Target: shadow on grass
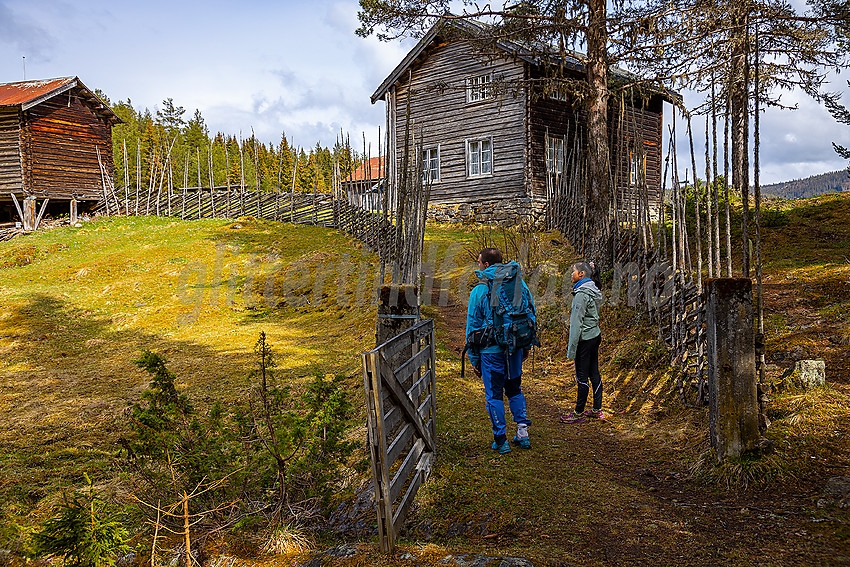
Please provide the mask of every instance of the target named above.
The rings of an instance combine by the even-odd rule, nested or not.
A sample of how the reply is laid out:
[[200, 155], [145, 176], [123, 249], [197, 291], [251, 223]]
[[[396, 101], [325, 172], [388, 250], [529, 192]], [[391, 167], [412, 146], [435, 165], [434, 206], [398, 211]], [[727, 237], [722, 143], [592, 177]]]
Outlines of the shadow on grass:
[[[151, 378], [133, 363], [144, 348], [160, 353], [166, 358], [168, 367], [177, 377], [177, 386], [185, 391], [199, 408], [208, 407], [216, 400], [227, 402], [242, 400], [246, 389], [252, 343], [223, 352], [191, 340], [179, 340], [133, 328], [118, 328], [113, 318], [77, 308], [58, 298], [42, 294], [33, 294], [5, 318], [0, 340], [6, 351], [0, 376], [0, 468], [0, 502], [17, 509], [34, 507], [44, 498], [55, 501], [63, 489], [80, 484], [84, 472], [99, 482], [114, 479], [118, 437], [124, 434], [127, 423], [126, 412], [148, 386]], [[309, 362], [299, 366], [287, 368], [285, 374], [307, 376], [321, 369]]]

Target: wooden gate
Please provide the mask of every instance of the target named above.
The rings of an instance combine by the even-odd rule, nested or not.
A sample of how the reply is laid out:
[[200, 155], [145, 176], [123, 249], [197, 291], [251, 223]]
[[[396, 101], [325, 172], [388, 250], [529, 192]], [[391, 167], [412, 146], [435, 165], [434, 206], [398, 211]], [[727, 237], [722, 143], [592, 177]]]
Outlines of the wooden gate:
[[367, 412], [368, 438], [372, 463], [380, 544], [383, 552], [390, 553], [394, 550], [396, 538], [413, 502], [419, 488], [429, 476], [435, 455], [436, 402], [435, 379], [435, 340], [433, 320], [423, 320], [378, 347], [362, 355]]

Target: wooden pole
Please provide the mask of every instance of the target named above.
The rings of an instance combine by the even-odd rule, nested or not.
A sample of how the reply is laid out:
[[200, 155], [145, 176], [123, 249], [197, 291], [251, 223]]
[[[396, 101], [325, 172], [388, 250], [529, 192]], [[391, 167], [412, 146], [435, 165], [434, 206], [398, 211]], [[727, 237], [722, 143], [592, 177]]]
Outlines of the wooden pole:
[[23, 228], [25, 232], [31, 232], [35, 230], [35, 197], [30, 196], [24, 199], [23, 207], [24, 211], [23, 218]]
[[190, 567], [192, 565], [193, 561], [191, 553], [190, 528], [190, 520], [188, 506], [189, 499], [188, 495], [184, 490], [183, 495], [183, 513], [184, 527], [186, 562], [186, 567]]
[[714, 204], [714, 223], [713, 228], [715, 256], [715, 273], [716, 277], [721, 277], [721, 260], [719, 192], [717, 181], [718, 175], [718, 169], [717, 162], [718, 158], [717, 137], [717, 101], [715, 91], [715, 75], [712, 71], [711, 98], [712, 146], [712, 196]]
[[[762, 285], [761, 199], [760, 180], [760, 58], [759, 31], [757, 22], [755, 31], [754, 90], [755, 101], [754, 132], [754, 188], [755, 210], [755, 273], [757, 285], [756, 296], [757, 318], [757, 331], [763, 345], [765, 332], [764, 323], [763, 292]], [[759, 379], [759, 383], [763, 383], [765, 375], [765, 351], [761, 347], [757, 353], [757, 363]]]
[[312, 223], [314, 226], [316, 223], [316, 199], [317, 187], [319, 176], [319, 162], [320, 154], [318, 149], [315, 154], [314, 165], [315, 172], [315, 176], [313, 188], [313, 197], [312, 210], [313, 214]]
[[213, 140], [211, 137], [208, 155], [208, 168], [210, 185], [210, 189], [211, 217], [213, 218], [217, 217], [216, 212], [214, 192], [215, 190], [213, 168], [213, 160], [212, 156], [213, 150]]
[[136, 178], [136, 188], [135, 211], [135, 215], [138, 215], [140, 191], [141, 165], [141, 141], [137, 138], [137, 150], [136, 169], [137, 173]]
[[710, 144], [709, 131], [709, 116], [706, 112], [705, 131], [705, 164], [706, 186], [706, 231], [707, 237], [706, 242], [707, 246], [708, 274], [709, 278], [715, 277], [714, 268], [714, 251], [712, 245], [713, 241], [712, 237], [713, 229], [712, 212], [711, 187], [713, 184], [710, 172], [710, 167], [709, 148]]
[[226, 137], [223, 140], [225, 152], [226, 164], [225, 178], [227, 191], [226, 217], [230, 218], [231, 195], [231, 191], [229, 175], [229, 166], [228, 141]]
[[731, 107], [731, 97], [730, 93], [731, 89], [732, 77], [730, 73], [727, 91], [726, 104], [724, 120], [724, 187], [725, 207], [726, 223], [725, 221], [726, 243], [727, 277], [731, 278], [733, 274], [732, 263], [731, 222], [731, 217], [729, 195], [729, 182], [728, 178], [729, 168], [729, 138]]
[[[46, 209], [49, 199], [46, 198], [43, 202], [37, 217], [35, 220], [33, 227], [33, 231], [37, 230], [44, 213]], [[33, 197], [33, 211], [35, 207], [35, 200]]]
[[255, 173], [256, 185], [256, 195], [257, 199], [256, 206], [256, 217], [261, 219], [260, 202], [260, 187], [261, 183], [260, 176], [260, 170], [259, 153], [257, 140], [252, 127], [252, 135], [254, 150]]
[[184, 166], [184, 173], [182, 194], [181, 215], [181, 219], [185, 220], [186, 203], [187, 199], [188, 176], [189, 158], [189, 154], [187, 150]]
[[694, 202], [695, 228], [697, 263], [697, 287], [698, 293], [702, 293], [702, 238], [699, 203], [699, 194], [700, 194], [696, 172], [697, 171], [695, 159], [691, 121], [691, 116], [688, 114], [688, 134], [692, 165], [693, 177]]
[[244, 160], [244, 142], [241, 137], [241, 131], [240, 134], [239, 144], [240, 160], [240, 216], [245, 216], [245, 205], [244, 201], [245, 185]]
[[151, 555], [151, 567], [157, 567], [156, 560], [156, 546], [160, 525], [161, 511], [161, 501], [158, 501], [157, 506], [157, 517], [155, 525], [155, 530], [153, 535]]
[[290, 223], [294, 223], [294, 212], [295, 190], [296, 181], [297, 177], [298, 161], [298, 153], [297, 148], [293, 147], [294, 162], [293, 173], [292, 185], [290, 199]]
[[149, 176], [149, 181], [147, 195], [147, 200], [146, 215], [150, 215], [151, 202], [151, 195], [153, 190], [155, 177], [155, 170], [157, 162], [157, 149], [154, 145], [151, 149], [152, 156], [150, 169]]
[[128, 160], [126, 144], [126, 139], [122, 139], [123, 149], [124, 175], [124, 179], [125, 215], [129, 216], [129, 185], [130, 181], [128, 164]]

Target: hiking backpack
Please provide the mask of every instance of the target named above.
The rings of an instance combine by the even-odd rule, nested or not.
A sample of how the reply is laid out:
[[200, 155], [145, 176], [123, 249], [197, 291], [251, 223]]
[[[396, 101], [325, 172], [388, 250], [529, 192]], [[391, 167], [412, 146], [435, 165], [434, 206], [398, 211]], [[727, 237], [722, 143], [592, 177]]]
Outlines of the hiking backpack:
[[487, 297], [490, 304], [490, 311], [485, 328], [470, 334], [462, 354], [462, 365], [461, 376], [464, 376], [465, 353], [471, 348], [482, 348], [496, 344], [502, 347], [508, 357], [518, 350], [540, 345], [537, 335], [536, 312], [529, 290], [523, 285], [521, 268], [515, 261], [497, 266], [493, 278], [482, 277], [477, 285], [487, 285], [488, 289]]

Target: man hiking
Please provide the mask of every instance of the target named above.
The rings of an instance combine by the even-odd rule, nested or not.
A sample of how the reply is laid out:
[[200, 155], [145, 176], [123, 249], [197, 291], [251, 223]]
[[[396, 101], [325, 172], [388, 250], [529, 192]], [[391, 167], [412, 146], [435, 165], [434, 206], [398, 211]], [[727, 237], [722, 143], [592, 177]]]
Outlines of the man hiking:
[[507, 395], [509, 407], [518, 431], [511, 442], [523, 449], [530, 449], [528, 427], [531, 423], [526, 414], [526, 403], [521, 387], [522, 364], [533, 346], [539, 345], [536, 334], [536, 314], [530, 292], [522, 279], [521, 268], [516, 262], [503, 263], [503, 255], [498, 248], [483, 248], [478, 257], [479, 268], [476, 272], [480, 282], [470, 292], [466, 330], [467, 347], [470, 362], [483, 381], [487, 411], [491, 421], [494, 440], [491, 448], [501, 454], [509, 453], [511, 449], [507, 439], [504, 395]]

